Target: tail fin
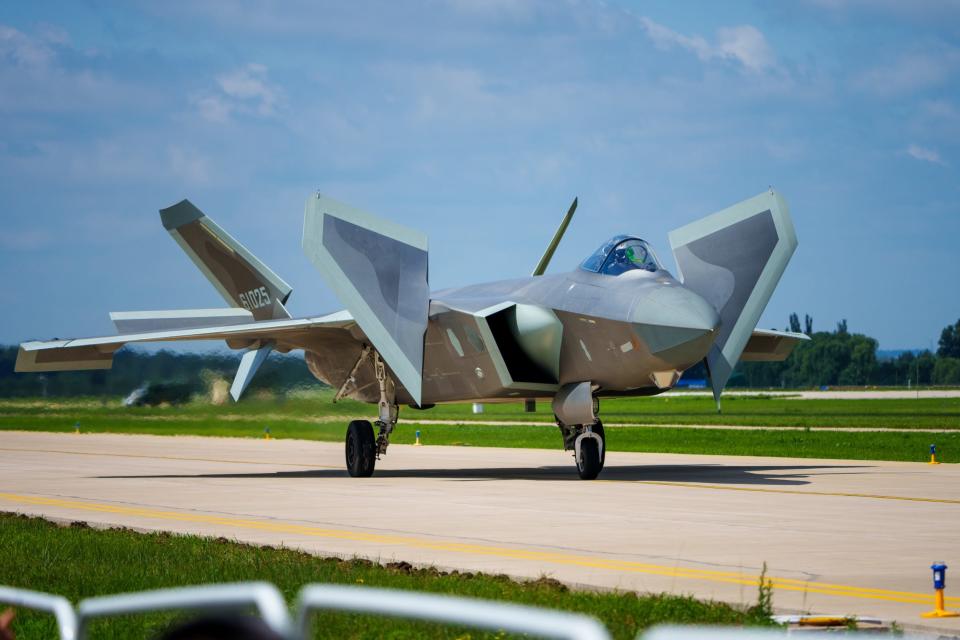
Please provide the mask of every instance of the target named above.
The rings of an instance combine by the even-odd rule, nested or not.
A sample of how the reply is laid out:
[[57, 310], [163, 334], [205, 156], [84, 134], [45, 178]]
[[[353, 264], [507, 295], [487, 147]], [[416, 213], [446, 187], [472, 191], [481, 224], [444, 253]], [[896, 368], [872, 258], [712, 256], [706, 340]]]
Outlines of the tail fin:
[[532, 276], [539, 276], [544, 274], [553, 256], [555, 251], [568, 227], [578, 205], [578, 197], [575, 198], [561, 222], [555, 234], [543, 255], [533, 271]]
[[305, 253], [343, 303], [416, 404], [421, 405], [424, 339], [428, 318], [429, 299], [427, 239], [425, 235], [328, 198], [318, 193], [306, 200], [303, 245]]
[[186, 199], [168, 208], [160, 210], [161, 219], [165, 228], [231, 306], [244, 308], [252, 313], [255, 320], [281, 319], [290, 317], [284, 305], [292, 291], [291, 287], [231, 236]]
[[717, 310], [721, 318], [720, 332], [707, 357], [707, 364], [715, 398], [719, 406], [719, 397], [745, 347], [797, 245], [796, 236], [786, 203], [781, 196], [771, 190], [671, 232], [669, 238], [685, 286], [709, 301]]

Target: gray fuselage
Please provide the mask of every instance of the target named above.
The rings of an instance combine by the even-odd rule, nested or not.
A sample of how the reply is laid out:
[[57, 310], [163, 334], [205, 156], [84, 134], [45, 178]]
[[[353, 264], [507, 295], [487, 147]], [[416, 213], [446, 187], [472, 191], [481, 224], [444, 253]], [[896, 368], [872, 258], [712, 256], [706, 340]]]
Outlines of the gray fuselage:
[[[703, 298], [682, 286], [668, 271], [631, 270], [615, 276], [577, 270], [566, 273], [492, 282], [433, 292], [424, 344], [423, 405], [459, 401], [502, 401], [553, 396], [560, 386], [571, 382], [591, 381], [597, 395], [652, 395], [671, 388], [684, 370], [704, 359], [713, 342], [719, 325], [719, 315]], [[334, 359], [307, 352], [307, 360], [316, 376], [336, 387], [341, 383], [343, 358]], [[365, 402], [376, 400], [369, 374], [361, 368], [356, 374], [357, 384], [349, 395]], [[397, 388], [399, 402], [411, 402], [402, 386]], [[327, 370], [337, 360], [337, 371]]]
[[[505, 313], [508, 332], [494, 328], [490, 332], [508, 371], [505, 376], [495, 356], [492, 360], [502, 389], [493, 392], [489, 385], [479, 385], [470, 393], [491, 398], [552, 396], [558, 385], [582, 381], [592, 381], [600, 395], [655, 393], [673, 386], [682, 371], [703, 359], [711, 345], [720, 320], [716, 311], [701, 297], [683, 287], [668, 271], [631, 270], [615, 276], [579, 271], [482, 284], [435, 292], [431, 304], [431, 327], [449, 310], [471, 314], [474, 321], [490, 320]], [[466, 360], [468, 347], [461, 342], [461, 351], [443, 348], [451, 340], [448, 334], [435, 341], [428, 338], [424, 370], [425, 398], [447, 399], [443, 382], [450, 365], [463, 372], [458, 361]], [[553, 320], [546, 318], [530, 309], [552, 310]], [[519, 308], [511, 312], [511, 302]], [[428, 328], [428, 335], [439, 333]]]

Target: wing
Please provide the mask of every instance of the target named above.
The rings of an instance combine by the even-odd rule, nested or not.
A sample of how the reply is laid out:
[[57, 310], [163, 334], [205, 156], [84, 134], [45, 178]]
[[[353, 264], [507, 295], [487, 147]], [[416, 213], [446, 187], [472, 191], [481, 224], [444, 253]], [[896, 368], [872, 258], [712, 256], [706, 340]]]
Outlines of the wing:
[[[111, 368], [114, 353], [126, 344], [146, 342], [164, 342], [186, 340], [224, 340], [233, 349], [250, 348], [245, 357], [266, 347], [285, 352], [295, 349], [317, 350], [330, 341], [359, 344], [353, 318], [346, 311], [323, 316], [231, 324], [220, 323], [214, 326], [172, 328], [101, 337], [27, 342], [20, 345], [15, 368], [16, 372], [34, 372], [107, 369]], [[238, 378], [242, 380], [244, 388], [255, 371], [254, 363], [245, 363]], [[195, 321], [196, 312], [185, 312], [185, 316]], [[267, 352], [261, 352], [258, 359], [261, 363]], [[158, 313], [146, 311], [145, 315]], [[166, 317], [175, 312], [165, 312]]]
[[751, 335], [740, 357], [740, 361], [782, 361], [786, 359], [800, 342], [809, 341], [810, 337], [805, 334], [770, 330], [754, 330]]
[[273, 350], [284, 352], [300, 348], [308, 352], [308, 367], [311, 355], [323, 358], [328, 370], [338, 373], [355, 360], [365, 338], [350, 313], [345, 311], [323, 316], [292, 319], [284, 306], [292, 290], [281, 278], [235, 239], [187, 200], [159, 212], [166, 229], [226, 300], [232, 308], [163, 311], [114, 312], [110, 314], [119, 335], [21, 343], [15, 367], [16, 372], [36, 372], [111, 369], [114, 353], [128, 343], [191, 340], [224, 340], [231, 349], [249, 349], [243, 356], [231, 390], [234, 400], [239, 399], [259, 367]]

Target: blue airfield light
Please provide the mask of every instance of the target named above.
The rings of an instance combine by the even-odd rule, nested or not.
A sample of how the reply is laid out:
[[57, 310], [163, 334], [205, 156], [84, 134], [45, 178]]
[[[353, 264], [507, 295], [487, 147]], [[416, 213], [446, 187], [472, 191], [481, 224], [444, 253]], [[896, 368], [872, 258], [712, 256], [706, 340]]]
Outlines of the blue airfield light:
[[946, 578], [946, 573], [947, 565], [941, 561], [935, 561], [931, 566], [933, 573], [933, 580], [935, 592], [934, 598], [935, 604], [934, 610], [920, 615], [925, 618], [935, 618], [960, 617], [959, 613], [952, 611], [945, 610], [945, 598], [944, 593]]
[[939, 590], [941, 589], [945, 589], [945, 576], [947, 568], [946, 564], [942, 562], [936, 562], [930, 566], [934, 574], [933, 575], [934, 588]]

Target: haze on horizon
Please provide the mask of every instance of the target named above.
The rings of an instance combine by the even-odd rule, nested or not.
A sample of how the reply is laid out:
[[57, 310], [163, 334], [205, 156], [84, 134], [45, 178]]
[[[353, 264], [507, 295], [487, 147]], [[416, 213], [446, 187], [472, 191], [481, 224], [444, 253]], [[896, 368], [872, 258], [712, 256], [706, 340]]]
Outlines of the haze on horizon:
[[847, 318], [850, 330], [876, 337], [882, 349], [935, 348], [941, 329], [960, 318], [960, 4], [949, 1], [806, 0], [791, 4], [750, 2], [687, 4], [528, 0], [324, 3], [247, 0], [242, 2], [8, 3], [0, 7], [0, 265], [9, 310], [0, 326], [0, 343], [113, 333], [107, 311], [218, 307], [225, 303], [162, 229], [157, 211], [187, 196], [294, 287], [288, 308], [295, 317], [340, 308], [299, 248], [304, 199], [315, 190], [429, 234], [432, 288], [529, 275], [574, 195], [581, 199], [577, 214], [549, 271], [571, 270], [609, 236], [626, 232], [648, 239], [674, 274], [668, 231], [774, 186], [786, 196], [801, 243], [759, 326], [785, 328], [789, 313], [810, 314], [818, 331]]

